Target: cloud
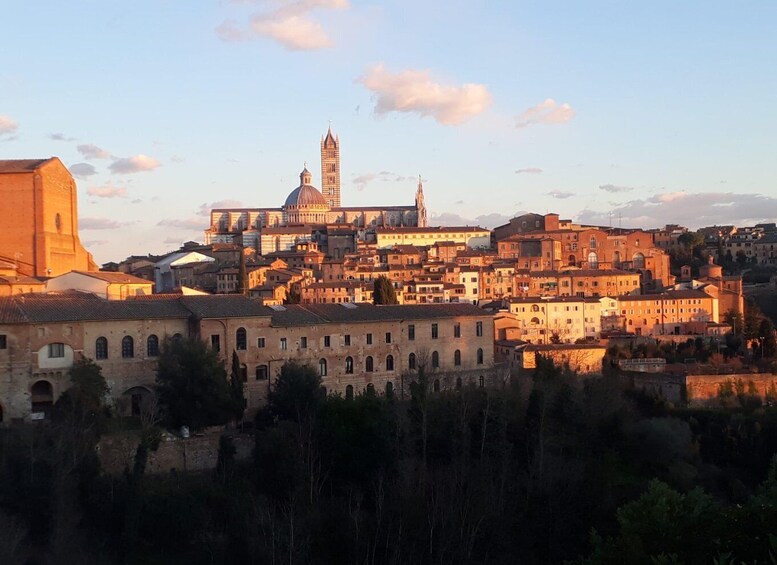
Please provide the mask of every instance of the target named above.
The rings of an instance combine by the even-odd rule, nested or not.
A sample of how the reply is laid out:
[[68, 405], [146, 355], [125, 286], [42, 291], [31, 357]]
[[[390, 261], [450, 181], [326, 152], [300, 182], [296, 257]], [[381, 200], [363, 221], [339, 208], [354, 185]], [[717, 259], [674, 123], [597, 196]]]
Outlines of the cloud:
[[434, 81], [428, 71], [407, 70], [392, 74], [381, 64], [369, 68], [358, 80], [376, 96], [375, 114], [381, 115], [393, 112], [416, 113], [423, 117], [431, 116], [439, 123], [446, 125], [458, 125], [486, 110], [492, 102], [492, 97], [484, 84], [464, 84], [460, 86], [445, 85]]
[[109, 243], [109, 241], [107, 240], [86, 240], [82, 242], [86, 247], [90, 247], [104, 245]]
[[76, 163], [69, 168], [70, 172], [77, 178], [86, 178], [93, 175], [98, 174], [94, 166], [90, 164], [86, 163]]
[[65, 136], [65, 134], [60, 132], [58, 133], [52, 133], [48, 135], [48, 138], [55, 141], [61, 141], [70, 142], [75, 141], [75, 138]]
[[416, 177], [412, 176], [405, 176], [386, 170], [375, 173], [371, 172], [354, 175], [352, 181], [358, 191], [363, 191], [372, 181], [391, 182], [407, 182], [415, 180]]
[[79, 144], [76, 148], [79, 153], [86, 159], [106, 159], [111, 158], [111, 153], [93, 144]]
[[601, 190], [613, 193], [617, 193], [628, 192], [635, 189], [632, 187], [615, 185], [611, 184], [606, 184], [604, 185], [600, 185], [599, 188]]
[[429, 222], [431, 226], [478, 226], [490, 229], [503, 224], [507, 223], [512, 216], [508, 216], [497, 213], [482, 215], [472, 218], [466, 218], [458, 214], [448, 212], [444, 212], [439, 214], [431, 214]]
[[574, 196], [576, 195], [572, 192], [566, 192], [558, 190], [554, 190], [547, 193], [547, 195], [557, 199], [566, 199]]
[[543, 173], [543, 169], [534, 167], [528, 167], [530, 168], [525, 168], [519, 169], [514, 172], [517, 174], [539, 174]]
[[180, 229], [195, 231], [203, 231], [208, 227], [201, 218], [192, 218], [188, 219], [169, 219], [161, 220], [157, 225], [159, 226]]
[[10, 117], [4, 115], [0, 115], [0, 138], [6, 137], [8, 139], [13, 139], [15, 134], [18, 130], [18, 123]]
[[777, 198], [756, 193], [740, 194], [729, 192], [715, 192], [689, 193], [685, 191], [676, 191], [656, 194], [647, 198], [631, 200], [606, 211], [587, 209], [578, 214], [578, 222], [608, 225], [611, 212], [613, 218], [620, 218], [620, 223], [625, 227], [639, 227], [646, 228], [659, 227], [669, 223], [683, 224], [690, 228], [719, 224], [751, 225], [765, 221], [772, 221], [777, 215]]
[[181, 163], [186, 161], [187, 160], [183, 157], [177, 155], [173, 155], [170, 159], [171, 162], [174, 163]]
[[140, 172], [151, 171], [162, 165], [157, 160], [152, 157], [140, 154], [135, 156], [124, 158], [119, 158], [109, 165], [109, 168], [113, 174], [131, 174]]
[[224, 209], [241, 208], [244, 206], [241, 201], [226, 199], [224, 200], [217, 201], [210, 203], [204, 203], [199, 206], [197, 214], [201, 216], [209, 216], [212, 209]]
[[127, 190], [123, 187], [116, 187], [108, 185], [104, 185], [106, 186], [92, 187], [86, 190], [88, 195], [103, 198], [114, 198], [119, 197], [123, 198], [127, 196]]
[[83, 217], [79, 219], [79, 230], [102, 230], [117, 229], [128, 224], [120, 222], [112, 219], [92, 217]]
[[521, 128], [536, 124], [560, 124], [568, 122], [575, 117], [576, 113], [568, 103], [558, 105], [555, 100], [549, 98], [544, 101], [534, 106], [529, 108], [516, 117], [516, 128]]
[[243, 28], [234, 20], [226, 20], [216, 28], [216, 33], [221, 40], [229, 42], [243, 41], [262, 37], [272, 39], [288, 50], [316, 50], [331, 47], [334, 43], [319, 21], [310, 16], [314, 10], [341, 10], [349, 7], [348, 0], [298, 0], [282, 2], [280, 7], [269, 12], [253, 15], [249, 26]]
[[168, 244], [173, 244], [178, 245], [182, 244], [182, 240], [181, 238], [173, 237], [167, 237], [163, 242], [163, 243]]

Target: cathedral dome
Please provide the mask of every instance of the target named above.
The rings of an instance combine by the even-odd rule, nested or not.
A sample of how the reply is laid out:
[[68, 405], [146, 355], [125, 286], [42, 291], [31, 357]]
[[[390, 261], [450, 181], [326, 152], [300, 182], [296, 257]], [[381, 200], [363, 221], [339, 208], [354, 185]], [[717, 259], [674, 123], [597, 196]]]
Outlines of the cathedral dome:
[[311, 185], [301, 185], [292, 191], [287, 198], [285, 202], [286, 207], [292, 206], [296, 207], [327, 206], [327, 203], [324, 197], [316, 188]]

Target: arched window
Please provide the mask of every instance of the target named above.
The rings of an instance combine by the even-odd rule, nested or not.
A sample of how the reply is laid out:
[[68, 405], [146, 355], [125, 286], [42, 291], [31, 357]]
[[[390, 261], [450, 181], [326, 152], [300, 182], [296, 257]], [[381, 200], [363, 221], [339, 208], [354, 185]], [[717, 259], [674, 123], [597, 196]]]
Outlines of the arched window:
[[408, 359], [408, 368], [411, 370], [416, 370], [417, 363], [416, 362], [416, 357], [415, 353], [410, 353]]
[[349, 356], [345, 358], [345, 373], [348, 374], [352, 374], [354, 371], [354, 367], [353, 358]]
[[372, 356], [367, 356], [365, 360], [365, 371], [368, 372], [373, 372], [374, 369], [373, 360]]
[[388, 355], [386, 358], [386, 371], [393, 371], [394, 369], [394, 359], [392, 355]]
[[597, 244], [596, 240], [594, 236], [591, 236], [589, 244], [589, 248], [591, 249], [595, 249], [597, 248]]
[[95, 359], [108, 359], [108, 343], [107, 338], [103, 337], [98, 337], [95, 342]]
[[533, 325], [539, 325], [540, 323], [540, 322], [539, 318], [535, 317], [533, 317], [530, 322]]
[[[394, 392], [394, 387], [393, 382], [389, 381], [386, 383], [385, 390], [385, 394], [387, 398], [393, 398]], [[1, 418], [0, 421], [2, 421]]]
[[540, 311], [540, 307], [536, 304], [533, 304], [531, 308], [531, 311], [534, 312], [538, 312]]
[[151, 334], [147, 339], [147, 357], [155, 357], [159, 356], [159, 340], [157, 335]]
[[319, 375], [322, 377], [327, 376], [327, 362], [325, 358], [321, 358], [319, 361]]
[[122, 340], [122, 358], [134, 358], [134, 339], [130, 336], [125, 336]]
[[485, 381], [484, 377], [482, 374], [479, 378], [479, 385], [482, 389], [484, 387]]
[[576, 264], [576, 257], [574, 254], [570, 254], [568, 257], [568, 265], [571, 266], [575, 266]]
[[247, 334], [245, 328], [240, 327], [236, 331], [236, 350], [246, 350], [247, 346]]
[[256, 380], [268, 380], [269, 376], [269, 371], [267, 365], [260, 365], [256, 367]]
[[375, 394], [375, 389], [373, 384], [371, 383], [369, 383], [366, 387], [366, 391], [368, 395], [374, 396]]
[[433, 384], [433, 388], [434, 392], [439, 392], [440, 390], [440, 383], [439, 379], [435, 379]]
[[179, 333], [175, 333], [173, 336], [173, 341], [178, 342], [180, 342], [183, 338], [181, 334]]
[[454, 365], [456, 366], [460, 366], [461, 364], [461, 354], [460, 350], [455, 350], [454, 355]]
[[462, 381], [461, 377], [457, 377], [456, 382], [456, 389], [459, 390], [462, 388]]
[[598, 257], [597, 253], [592, 251], [588, 255], [588, 267], [591, 269], [597, 269], [598, 267]]
[[353, 399], [354, 395], [354, 390], [352, 385], [347, 385], [346, 390], [346, 399], [351, 400]]
[[483, 364], [484, 360], [483, 351], [482, 347], [477, 350], [477, 364]]
[[645, 268], [645, 258], [644, 253], [638, 252], [633, 255], [632, 261], [634, 269], [641, 269]]
[[31, 407], [33, 413], [48, 413], [51, 409], [53, 405], [53, 387], [48, 381], [42, 380], [33, 384], [31, 388]]
[[432, 352], [432, 368], [438, 368], [439, 366], [439, 355], [437, 351]]
[[613, 255], [613, 265], [616, 269], [621, 267], [621, 256], [619, 251], [615, 251]]

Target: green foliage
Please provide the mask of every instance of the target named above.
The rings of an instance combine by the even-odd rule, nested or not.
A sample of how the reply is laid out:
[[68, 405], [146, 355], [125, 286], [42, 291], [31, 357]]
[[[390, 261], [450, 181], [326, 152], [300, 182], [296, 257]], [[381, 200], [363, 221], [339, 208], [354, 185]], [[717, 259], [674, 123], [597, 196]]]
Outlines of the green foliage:
[[246, 403], [244, 392], [243, 369], [236, 351], [233, 351], [232, 357], [230, 379], [230, 402], [232, 409], [232, 413], [233, 419], [237, 421], [242, 420], [244, 414]]
[[288, 290], [288, 291], [284, 300], [284, 304], [299, 304], [301, 300], [301, 293], [293, 287]]
[[381, 275], [374, 280], [373, 291], [373, 303], [377, 305], [390, 304], [398, 304], [398, 301], [395, 290], [389, 279], [385, 276]]
[[222, 362], [215, 351], [206, 346], [204, 342], [195, 338], [165, 339], [159, 359], [156, 380], [156, 388], [159, 401], [164, 411], [166, 424], [174, 428], [186, 425], [195, 430], [227, 423], [236, 413], [236, 399], [227, 378]]
[[238, 282], [236, 292], [239, 294], [247, 295], [249, 290], [249, 286], [245, 254], [243, 249], [241, 247], [240, 254], [239, 265]]
[[321, 378], [315, 368], [308, 365], [303, 365], [293, 361], [288, 361], [282, 366], [279, 375], [274, 382], [268, 397], [268, 410], [276, 418], [293, 421], [298, 423], [312, 419], [318, 412], [325, 399], [324, 391], [321, 385]]

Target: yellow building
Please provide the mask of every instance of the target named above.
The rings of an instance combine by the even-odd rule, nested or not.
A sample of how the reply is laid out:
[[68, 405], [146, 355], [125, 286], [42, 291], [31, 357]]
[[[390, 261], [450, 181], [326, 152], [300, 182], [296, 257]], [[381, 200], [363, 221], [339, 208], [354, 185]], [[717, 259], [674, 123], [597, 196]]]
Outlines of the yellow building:
[[495, 319], [497, 326], [497, 337], [501, 339], [518, 339], [536, 344], [561, 343], [573, 343], [578, 340], [598, 337], [601, 330], [601, 305], [598, 299], [592, 298], [564, 297], [555, 297], [551, 298], [512, 298], [507, 300], [507, 312], [500, 312]]
[[466, 227], [383, 227], [374, 229], [378, 248], [391, 248], [398, 245], [427, 246], [432, 246], [441, 242], [451, 242], [465, 244], [469, 249], [490, 247], [490, 231], [484, 228], [464, 226]]
[[691, 333], [690, 328], [698, 327], [700, 322], [719, 322], [718, 298], [699, 290], [673, 290], [658, 294], [623, 296], [618, 298], [621, 322], [625, 331], [639, 335], [648, 335], [652, 336]]

